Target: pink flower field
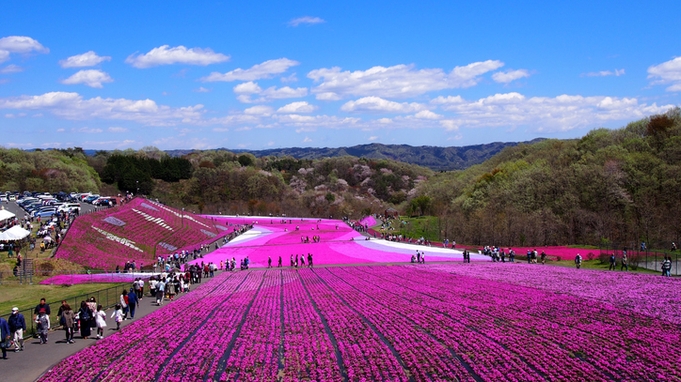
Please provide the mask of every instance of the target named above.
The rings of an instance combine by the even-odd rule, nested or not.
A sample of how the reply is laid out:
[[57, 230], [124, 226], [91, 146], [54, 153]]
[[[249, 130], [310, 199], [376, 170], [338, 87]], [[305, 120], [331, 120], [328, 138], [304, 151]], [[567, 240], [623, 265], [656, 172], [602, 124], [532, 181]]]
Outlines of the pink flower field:
[[[453, 263], [352, 266], [224, 272], [157, 311], [55, 365], [39, 380], [138, 381], [477, 381], [676, 381], [681, 379], [681, 350], [677, 345], [681, 339], [678, 310], [679, 281], [650, 275], [624, 275], [616, 277], [601, 271], [588, 271], [537, 265], [474, 262], [470, 264]], [[607, 297], [615, 291], [619, 296]]]
[[[284, 266], [290, 266], [290, 256], [305, 256], [309, 253], [313, 254], [314, 265], [337, 264], [380, 263], [396, 262], [408, 263], [417, 250], [424, 253], [427, 261], [462, 261], [461, 251], [457, 250], [390, 242], [376, 239], [366, 240], [366, 237], [355, 231], [342, 221], [325, 219], [286, 219], [284, 223], [281, 218], [257, 217], [225, 217], [213, 216], [212, 219], [219, 224], [254, 224], [254, 228], [245, 234], [195, 262], [213, 262], [217, 264], [233, 257], [238, 260], [248, 256], [251, 262], [251, 267], [266, 267], [269, 256], [272, 260], [272, 265], [276, 266], [280, 255]], [[472, 254], [472, 260], [481, 260], [490, 258]], [[318, 236], [321, 240], [316, 243], [312, 240], [313, 236]], [[309, 238], [309, 243], [302, 243], [301, 238]]]
[[191, 250], [203, 244], [210, 243], [231, 232], [227, 227], [218, 227], [214, 221], [169, 207], [143, 198], [137, 197], [124, 205], [77, 217], [56, 252], [55, 257], [66, 259], [90, 268], [112, 270], [118, 265], [122, 267], [128, 261], [136, 261], [139, 267], [140, 263], [151, 264], [158, 255], [165, 255], [186, 249]]

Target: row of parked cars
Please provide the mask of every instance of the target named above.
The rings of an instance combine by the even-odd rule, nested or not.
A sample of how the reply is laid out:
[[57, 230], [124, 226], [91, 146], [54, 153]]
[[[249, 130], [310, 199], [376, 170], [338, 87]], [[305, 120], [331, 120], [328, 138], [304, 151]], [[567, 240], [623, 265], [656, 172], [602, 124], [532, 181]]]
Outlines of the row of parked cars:
[[34, 217], [49, 218], [56, 214], [63, 212], [74, 213], [81, 213], [81, 203], [88, 203], [97, 206], [103, 206], [110, 207], [118, 204], [118, 198], [101, 196], [97, 194], [87, 193], [69, 193], [61, 192], [56, 194], [32, 192], [27, 191], [22, 193], [8, 191], [0, 195], [0, 202], [8, 203], [10, 201], [14, 201], [30, 215]]
[[53, 217], [53, 215], [63, 212], [74, 213], [80, 213], [80, 203], [72, 202], [61, 202], [49, 197], [45, 195], [40, 195], [36, 197], [25, 197], [17, 201], [17, 204], [24, 209], [29, 216], [35, 217], [39, 217], [44, 219]]

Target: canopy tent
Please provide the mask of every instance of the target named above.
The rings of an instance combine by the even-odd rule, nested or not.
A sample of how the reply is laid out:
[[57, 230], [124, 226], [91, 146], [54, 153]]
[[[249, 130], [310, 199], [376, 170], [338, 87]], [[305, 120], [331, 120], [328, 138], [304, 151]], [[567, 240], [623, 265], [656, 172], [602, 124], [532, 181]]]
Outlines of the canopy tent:
[[9, 211], [4, 209], [0, 209], [0, 222], [10, 219], [15, 217], [15, 214]]
[[1, 233], [0, 234], [0, 241], [14, 241], [23, 239], [30, 235], [30, 232], [26, 230], [19, 226], [15, 226]]

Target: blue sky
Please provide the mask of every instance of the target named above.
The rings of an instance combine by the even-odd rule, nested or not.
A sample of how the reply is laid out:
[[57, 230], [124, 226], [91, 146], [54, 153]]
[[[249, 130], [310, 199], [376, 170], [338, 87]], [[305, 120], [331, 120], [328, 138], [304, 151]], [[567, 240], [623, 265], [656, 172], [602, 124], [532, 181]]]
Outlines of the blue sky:
[[350, 1], [338, 2], [288, 1], [284, 2], [186, 1], [103, 2], [77, 1], [67, 2], [10, 1], [0, 3], [0, 146], [24, 148], [79, 147], [90, 149], [119, 149], [155, 146], [162, 149], [191, 148], [265, 149], [283, 147], [336, 147], [372, 143], [447, 146], [460, 146], [501, 141], [523, 141], [541, 137], [574, 139], [598, 127], [619, 128], [627, 123], [681, 105], [681, 26], [672, 15], [681, 14], [681, 1], [586, 1], [556, 2]]

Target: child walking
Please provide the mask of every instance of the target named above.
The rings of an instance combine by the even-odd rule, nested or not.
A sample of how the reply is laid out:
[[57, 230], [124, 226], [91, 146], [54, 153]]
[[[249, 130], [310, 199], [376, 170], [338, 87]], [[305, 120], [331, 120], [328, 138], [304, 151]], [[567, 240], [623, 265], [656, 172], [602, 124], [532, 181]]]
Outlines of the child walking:
[[122, 308], [120, 304], [116, 304], [115, 309], [110, 318], [114, 318], [115, 322], [116, 322], [117, 326], [116, 330], [120, 330], [120, 325], [123, 320], [123, 313]]
[[97, 330], [97, 339], [102, 339], [103, 337], [104, 329], [107, 325], [106, 322], [106, 314], [103, 309], [103, 307], [101, 304], [97, 306], [97, 311], [95, 314], [95, 318]]
[[46, 313], [46, 311], [43, 307], [39, 312], [37, 319], [36, 317], [37, 329], [41, 344], [46, 344], [48, 340], [48, 332], [50, 328], [50, 322], [49, 317]]

